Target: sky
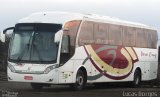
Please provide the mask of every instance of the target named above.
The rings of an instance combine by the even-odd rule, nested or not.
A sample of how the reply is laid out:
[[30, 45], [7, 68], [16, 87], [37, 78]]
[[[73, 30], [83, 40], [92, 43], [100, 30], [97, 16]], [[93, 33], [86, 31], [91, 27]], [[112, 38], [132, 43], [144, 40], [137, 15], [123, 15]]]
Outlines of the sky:
[[0, 32], [7, 27], [14, 26], [17, 22], [18, 20], [31, 14], [32, 13], [36, 12], [51, 11], [60, 11], [71, 12], [82, 13], [86, 13], [103, 15], [115, 17], [125, 20], [129, 21], [138, 22], [154, 27], [160, 31], [160, 0], [0, 0]]

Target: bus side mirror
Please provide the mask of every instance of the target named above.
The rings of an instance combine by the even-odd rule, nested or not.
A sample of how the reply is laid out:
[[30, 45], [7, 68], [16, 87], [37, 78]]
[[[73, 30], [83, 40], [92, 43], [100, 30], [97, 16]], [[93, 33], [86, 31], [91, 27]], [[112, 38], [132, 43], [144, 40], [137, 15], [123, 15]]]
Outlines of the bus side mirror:
[[62, 39], [62, 42], [61, 53], [69, 53], [70, 38], [69, 35], [64, 35]]
[[59, 31], [55, 34], [54, 41], [55, 43], [59, 43], [61, 41], [62, 31], [61, 30]]
[[10, 28], [5, 28], [7, 29], [3, 30], [3, 34], [7, 34], [7, 31], [10, 30], [14, 30], [16, 28], [12, 27], [8, 27]]
[[[5, 42], [5, 41], [10, 39], [13, 32], [15, 28], [13, 27], [8, 27], [10, 28], [6, 28], [6, 29], [2, 31], [4, 32], [0, 34], [1, 35], [0, 38], [1, 42]], [[8, 31], [11, 30], [12, 30], [12, 32]]]
[[5, 43], [5, 33], [4, 35], [1, 31], [0, 36], [0, 41], [3, 43]]

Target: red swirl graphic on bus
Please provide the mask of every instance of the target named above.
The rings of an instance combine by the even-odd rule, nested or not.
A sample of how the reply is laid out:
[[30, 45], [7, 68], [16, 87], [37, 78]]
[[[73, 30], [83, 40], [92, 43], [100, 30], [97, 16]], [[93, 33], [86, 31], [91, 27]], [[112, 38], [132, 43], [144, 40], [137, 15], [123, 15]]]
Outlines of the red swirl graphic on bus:
[[100, 45], [87, 45], [86, 44], [85, 49], [87, 53], [90, 57], [90, 60], [96, 69], [103, 75], [109, 78], [117, 80], [123, 79], [130, 75], [131, 72], [133, 68], [134, 63], [138, 61], [138, 58], [133, 48], [131, 47], [116, 46]]

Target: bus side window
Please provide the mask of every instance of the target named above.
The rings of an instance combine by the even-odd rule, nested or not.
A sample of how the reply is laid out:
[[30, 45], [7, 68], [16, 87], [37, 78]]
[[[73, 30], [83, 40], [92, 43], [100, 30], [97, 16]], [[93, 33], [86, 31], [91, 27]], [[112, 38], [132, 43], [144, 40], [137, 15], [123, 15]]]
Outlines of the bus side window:
[[123, 45], [126, 46], [135, 46], [135, 38], [136, 28], [130, 27], [123, 27]]
[[143, 30], [145, 29], [137, 28], [136, 31], [136, 47], [147, 47], [147, 32], [145, 31]]
[[122, 45], [122, 27], [120, 25], [116, 25], [110, 24], [109, 27], [109, 44], [114, 45]]
[[82, 25], [81, 30], [79, 36], [79, 44], [80, 46], [88, 44], [90, 44], [94, 43], [93, 36], [93, 24], [94, 23], [90, 22], [85, 21]]
[[67, 30], [69, 31], [64, 31], [64, 32], [65, 35], [69, 35], [70, 39], [70, 52], [71, 56], [74, 54], [75, 50], [76, 37], [78, 32], [79, 24], [80, 26], [81, 21], [77, 20], [72, 20], [74, 21], [70, 21], [65, 24], [65, 28], [69, 29]]
[[157, 32], [152, 30], [151, 30], [150, 34], [151, 32], [152, 36], [151, 39], [152, 37], [151, 41], [150, 46], [152, 48], [157, 48], [157, 40], [158, 42]]
[[106, 24], [100, 23], [102, 24], [96, 25], [99, 27], [94, 27], [94, 29], [96, 28], [98, 29], [94, 30], [94, 40], [96, 44], [108, 44], [108, 25]]
[[148, 47], [150, 48], [153, 48], [154, 47], [154, 43], [153, 34], [154, 34], [150, 29], [148, 32], [148, 41], [147, 39], [148, 43]]

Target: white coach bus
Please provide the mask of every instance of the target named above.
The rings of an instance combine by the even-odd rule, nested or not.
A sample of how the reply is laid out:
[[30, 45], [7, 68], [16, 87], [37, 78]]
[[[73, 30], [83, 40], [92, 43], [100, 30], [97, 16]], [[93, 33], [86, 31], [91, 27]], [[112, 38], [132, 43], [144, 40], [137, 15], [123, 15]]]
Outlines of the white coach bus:
[[31, 83], [32, 89], [41, 89], [43, 86], [51, 84], [67, 84], [71, 85], [74, 89], [79, 90], [83, 89], [87, 83], [117, 82], [132, 82], [134, 86], [139, 86], [141, 81], [145, 81], [152, 80], [157, 78], [158, 60], [158, 48], [157, 44], [158, 38], [156, 30], [150, 27], [143, 24], [125, 21], [115, 18], [105, 16], [101, 16], [89, 14], [82, 14], [62, 12], [42, 12], [40, 13], [35, 13], [27, 17], [22, 19], [13, 27], [8, 28], [3, 31], [4, 35], [9, 30], [13, 30], [10, 40], [8, 56], [8, 64], [7, 69], [8, 77], [8, 81], [19, 82], [26, 82]]

